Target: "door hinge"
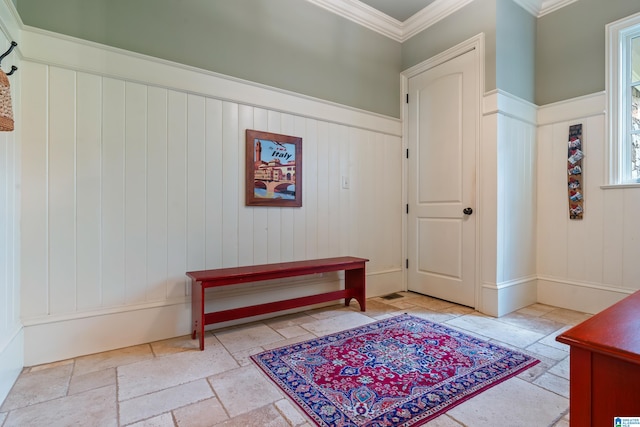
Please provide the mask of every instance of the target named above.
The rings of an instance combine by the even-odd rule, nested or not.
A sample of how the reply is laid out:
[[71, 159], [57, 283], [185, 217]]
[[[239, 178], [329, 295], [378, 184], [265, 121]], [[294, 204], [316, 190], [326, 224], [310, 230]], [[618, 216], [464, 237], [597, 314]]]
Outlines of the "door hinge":
[[406, 97], [406, 102], [408, 105], [409, 101], [409, 95], [407, 92]]
[[408, 269], [409, 267], [409, 262], [408, 257], [405, 262], [405, 268]]
[[406, 214], [410, 213], [409, 212], [409, 204], [406, 204]]
[[406, 152], [406, 157], [408, 160], [409, 156], [409, 150], [407, 147]]

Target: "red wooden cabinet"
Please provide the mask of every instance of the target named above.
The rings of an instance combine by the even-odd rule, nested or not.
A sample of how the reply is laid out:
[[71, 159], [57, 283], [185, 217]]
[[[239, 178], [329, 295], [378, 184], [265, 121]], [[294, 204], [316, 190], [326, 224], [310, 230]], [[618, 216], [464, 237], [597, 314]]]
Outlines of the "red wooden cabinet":
[[640, 291], [639, 291], [558, 336], [555, 340], [570, 345], [570, 426], [575, 427], [587, 427], [614, 426], [614, 417], [640, 417]]

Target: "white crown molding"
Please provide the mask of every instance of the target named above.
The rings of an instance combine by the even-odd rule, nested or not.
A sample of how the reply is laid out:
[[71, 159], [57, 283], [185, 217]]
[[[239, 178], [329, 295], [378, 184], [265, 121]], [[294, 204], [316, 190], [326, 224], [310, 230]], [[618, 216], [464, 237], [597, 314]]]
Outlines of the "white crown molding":
[[[403, 42], [472, 2], [474, 0], [437, 0], [409, 18], [405, 22], [401, 22], [357, 0], [306, 0], [309, 2], [399, 42]], [[512, 0], [537, 18], [544, 15], [555, 11], [578, 0]]]
[[379, 33], [392, 39], [401, 42], [403, 37], [403, 24], [399, 21], [357, 0], [307, 0], [309, 2]]
[[407, 19], [402, 25], [403, 32], [401, 42], [405, 41], [422, 31], [472, 2], [474, 0], [436, 0], [431, 4]]
[[512, 0], [518, 4], [534, 16], [538, 18], [555, 11], [579, 0]]

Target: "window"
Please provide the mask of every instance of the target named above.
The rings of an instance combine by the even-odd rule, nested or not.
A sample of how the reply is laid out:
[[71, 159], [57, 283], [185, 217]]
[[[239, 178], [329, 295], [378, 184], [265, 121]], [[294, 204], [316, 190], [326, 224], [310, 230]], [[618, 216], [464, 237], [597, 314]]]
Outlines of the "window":
[[607, 79], [609, 140], [610, 144], [608, 167], [608, 183], [613, 185], [640, 184], [640, 14], [637, 14], [607, 25]]

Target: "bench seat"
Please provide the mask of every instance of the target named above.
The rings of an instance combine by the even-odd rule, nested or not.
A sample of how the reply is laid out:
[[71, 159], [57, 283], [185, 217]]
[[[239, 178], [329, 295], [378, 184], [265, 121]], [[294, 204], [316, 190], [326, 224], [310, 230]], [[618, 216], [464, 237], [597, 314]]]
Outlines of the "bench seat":
[[[199, 333], [200, 350], [204, 350], [204, 329], [205, 325], [263, 314], [325, 302], [341, 299], [345, 298], [345, 306], [349, 305], [351, 299], [356, 299], [362, 312], [366, 310], [365, 265], [368, 259], [353, 257], [337, 257], [320, 259], [237, 267], [187, 272], [186, 275], [191, 279], [192, 313], [192, 339], [196, 339]], [[205, 311], [205, 289], [237, 284], [322, 273], [334, 271], [345, 271], [345, 288], [340, 290], [237, 308], [207, 313]]]

